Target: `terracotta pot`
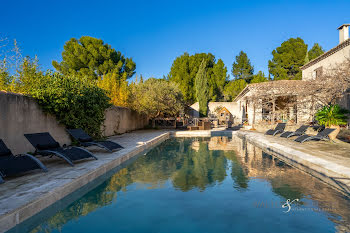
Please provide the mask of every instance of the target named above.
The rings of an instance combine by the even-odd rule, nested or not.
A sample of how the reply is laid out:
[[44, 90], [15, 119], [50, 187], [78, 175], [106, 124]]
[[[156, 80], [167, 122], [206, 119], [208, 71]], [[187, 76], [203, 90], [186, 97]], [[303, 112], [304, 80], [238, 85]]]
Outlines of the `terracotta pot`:
[[340, 126], [331, 125], [333, 126], [329, 127], [330, 128], [336, 129], [331, 133], [329, 134], [329, 138], [332, 140], [336, 139], [337, 136], [340, 131]]

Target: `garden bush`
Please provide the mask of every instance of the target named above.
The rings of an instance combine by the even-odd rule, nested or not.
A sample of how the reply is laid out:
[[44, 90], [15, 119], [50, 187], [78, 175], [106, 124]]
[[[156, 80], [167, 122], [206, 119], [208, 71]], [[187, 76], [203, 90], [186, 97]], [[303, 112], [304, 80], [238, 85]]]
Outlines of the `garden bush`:
[[55, 115], [58, 121], [63, 124], [68, 128], [83, 128], [87, 133], [96, 138], [102, 137], [101, 126], [104, 120], [104, 114], [106, 109], [111, 106], [109, 97], [106, 94], [104, 90], [96, 86], [96, 84], [90, 80], [79, 77], [61, 75], [57, 73], [49, 73], [45, 75], [38, 76], [34, 86], [33, 84], [29, 90], [29, 95], [36, 99], [45, 111]]

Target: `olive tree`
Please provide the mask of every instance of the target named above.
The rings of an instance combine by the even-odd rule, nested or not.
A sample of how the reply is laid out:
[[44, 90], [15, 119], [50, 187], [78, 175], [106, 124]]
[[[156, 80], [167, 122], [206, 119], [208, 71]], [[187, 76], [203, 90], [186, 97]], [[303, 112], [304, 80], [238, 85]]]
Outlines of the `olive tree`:
[[176, 84], [163, 79], [150, 78], [142, 83], [141, 82], [136, 84], [131, 85], [130, 102], [130, 107], [140, 113], [146, 115], [153, 120], [152, 125], [155, 126], [155, 118], [167, 115], [168, 116], [173, 116], [179, 113], [183, 108], [183, 99], [182, 94], [180, 90]]

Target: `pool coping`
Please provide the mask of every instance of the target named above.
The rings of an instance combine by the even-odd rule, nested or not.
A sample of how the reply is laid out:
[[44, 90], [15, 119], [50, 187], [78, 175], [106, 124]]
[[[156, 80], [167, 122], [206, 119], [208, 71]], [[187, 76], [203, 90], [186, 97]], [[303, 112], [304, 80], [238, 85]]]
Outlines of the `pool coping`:
[[268, 136], [261, 133], [258, 133], [246, 131], [238, 131], [234, 134], [246, 140], [250, 143], [260, 148], [264, 151], [280, 158], [289, 164], [313, 176], [318, 178], [324, 182], [330, 185], [350, 198], [350, 168], [333, 162], [332, 161], [321, 158], [315, 156], [290, 147], [291, 146], [286, 146], [280, 143], [270, 142]]
[[117, 167], [135, 156], [152, 147], [170, 138], [170, 132], [165, 132], [145, 142], [141, 145], [136, 146], [130, 150], [119, 151], [120, 154], [113, 159], [102, 164], [94, 170], [87, 172], [69, 182], [55, 188], [48, 193], [40, 195], [35, 200], [27, 202], [23, 205], [4, 214], [0, 215], [0, 232], [5, 232], [13, 228], [17, 225], [23, 222], [33, 216], [60, 200], [82, 187], [101, 176], [105, 174], [109, 171]]

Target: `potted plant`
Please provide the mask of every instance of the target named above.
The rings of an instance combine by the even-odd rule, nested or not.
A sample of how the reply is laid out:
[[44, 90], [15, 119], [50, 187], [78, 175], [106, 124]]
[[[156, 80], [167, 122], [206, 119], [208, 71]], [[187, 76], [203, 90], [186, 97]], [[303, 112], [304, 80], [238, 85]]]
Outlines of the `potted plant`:
[[329, 136], [330, 139], [334, 140], [338, 134], [340, 130], [340, 125], [346, 125], [347, 123], [347, 115], [348, 111], [344, 109], [340, 108], [340, 106], [338, 105], [328, 105], [330, 106], [325, 106], [316, 113], [316, 119], [320, 125], [324, 125], [326, 127], [336, 129]]

